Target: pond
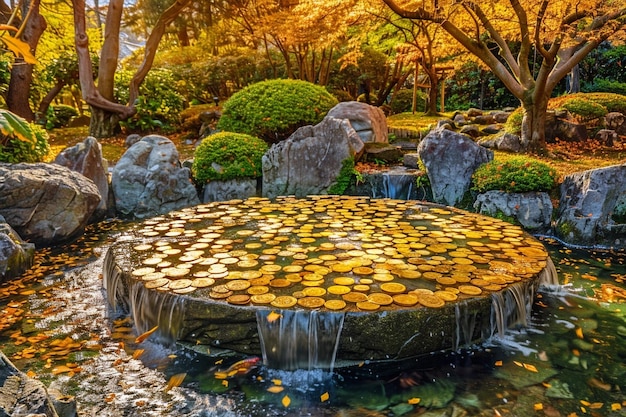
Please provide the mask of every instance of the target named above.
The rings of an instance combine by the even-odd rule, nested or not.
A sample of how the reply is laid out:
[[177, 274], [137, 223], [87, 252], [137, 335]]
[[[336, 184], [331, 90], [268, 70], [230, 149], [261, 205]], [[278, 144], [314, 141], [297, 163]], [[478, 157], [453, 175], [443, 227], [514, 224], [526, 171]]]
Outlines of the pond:
[[103, 254], [132, 225], [114, 221], [92, 225], [79, 240], [65, 246], [38, 251], [34, 267], [19, 279], [0, 286], [0, 348], [21, 370], [68, 395], [76, 396], [80, 416], [402, 416], [423, 415], [530, 415], [538, 411], [548, 415], [626, 415], [626, 402], [622, 392], [626, 375], [626, 289], [626, 261], [623, 252], [568, 249], [549, 239], [543, 240], [559, 272], [560, 288], [541, 291], [535, 298], [529, 327], [510, 330], [481, 344], [449, 352], [395, 361], [358, 361], [336, 365], [334, 371], [278, 371], [261, 366], [257, 358], [192, 343], [165, 345], [155, 335], [138, 335], [131, 320], [121, 312], [113, 312], [107, 305], [102, 276]]

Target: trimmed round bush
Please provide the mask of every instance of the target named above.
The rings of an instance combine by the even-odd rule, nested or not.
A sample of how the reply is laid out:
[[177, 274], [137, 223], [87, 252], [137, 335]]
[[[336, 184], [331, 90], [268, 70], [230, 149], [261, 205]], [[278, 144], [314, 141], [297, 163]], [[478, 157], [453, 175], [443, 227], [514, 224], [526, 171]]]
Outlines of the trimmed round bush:
[[491, 161], [480, 166], [474, 173], [472, 177], [473, 185], [472, 189], [481, 193], [487, 191], [496, 190], [513, 193], [532, 192], [546, 192], [551, 190], [555, 186], [557, 176], [556, 171], [548, 165], [540, 161], [525, 157], [514, 157], [504, 161]]
[[305, 81], [277, 79], [255, 83], [234, 94], [223, 106], [223, 113], [217, 125], [218, 130], [249, 134], [261, 138], [270, 144], [286, 139], [299, 127], [319, 123], [331, 108], [338, 104], [337, 99], [322, 87]]
[[262, 176], [262, 166], [261, 159], [269, 147], [263, 140], [246, 134], [227, 132], [220, 132], [205, 138], [196, 149], [192, 166], [192, 174], [197, 184], [204, 184], [212, 180], [227, 180], [239, 178], [254, 178]]
[[585, 98], [573, 98], [562, 103], [561, 107], [569, 112], [579, 119], [584, 120], [591, 120], [604, 117], [608, 112], [605, 106]]

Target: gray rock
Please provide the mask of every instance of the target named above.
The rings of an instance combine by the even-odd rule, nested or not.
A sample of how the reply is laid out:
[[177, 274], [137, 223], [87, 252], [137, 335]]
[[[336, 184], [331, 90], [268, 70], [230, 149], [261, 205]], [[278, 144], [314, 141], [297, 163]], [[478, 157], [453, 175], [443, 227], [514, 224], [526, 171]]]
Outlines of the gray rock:
[[611, 147], [615, 145], [613, 144], [620, 138], [616, 131], [607, 129], [601, 129], [596, 133], [595, 138], [600, 141], [603, 145]]
[[430, 182], [435, 202], [451, 205], [458, 203], [469, 188], [472, 174], [480, 165], [493, 160], [493, 152], [477, 144], [467, 136], [444, 129], [436, 129], [427, 135], [418, 146], [418, 153], [426, 169]]
[[418, 169], [419, 167], [419, 154], [415, 153], [408, 153], [403, 155], [403, 165], [406, 167], [414, 169]]
[[204, 185], [202, 201], [204, 203], [218, 201], [224, 201], [236, 199], [244, 199], [258, 195], [257, 194], [257, 178], [241, 178], [243, 179], [219, 180], [213, 180]]
[[480, 132], [477, 126], [472, 124], [473, 125], [466, 125], [461, 128], [459, 132], [460, 133], [465, 134], [473, 138], [479, 137], [480, 133]]
[[388, 143], [388, 130], [385, 116], [383, 112], [380, 108], [356, 101], [350, 101], [348, 102], [341, 102], [334, 107], [327, 113], [327, 117], [332, 117], [338, 119], [348, 119], [353, 128], [360, 137], [363, 142], [379, 142]]
[[483, 114], [483, 111], [479, 109], [474, 108], [470, 108], [467, 112], [467, 116], [472, 118], [475, 117], [479, 116]]
[[494, 119], [496, 123], [504, 123], [507, 121], [509, 116], [510, 116], [511, 112], [503, 111], [495, 111], [490, 113], [491, 115]]
[[467, 121], [465, 117], [462, 113], [456, 113], [453, 118], [454, 123], [455, 123], [458, 125], [463, 125], [468, 122]]
[[518, 153], [522, 151], [521, 141], [520, 137], [512, 133], [504, 132], [504, 133], [497, 135], [495, 141], [495, 145], [496, 149], [509, 152]]
[[604, 245], [619, 248], [626, 248], [626, 224], [616, 223], [612, 216], [616, 208], [624, 198], [626, 194], [626, 164], [622, 164], [571, 174], [565, 177], [560, 189], [561, 196], [555, 230], [558, 237], [569, 243], [581, 245]]
[[38, 246], [46, 246], [68, 240], [83, 231], [100, 202], [101, 197], [97, 187], [92, 181], [81, 174], [59, 165], [53, 164], [38, 163], [34, 164], [0, 164], [0, 213], [21, 237], [34, 243]]
[[393, 164], [397, 162], [402, 159], [403, 155], [401, 151], [398, 146], [379, 143], [373, 143], [365, 143], [365, 154], [363, 159], [367, 161], [382, 161], [389, 164]]
[[513, 193], [508, 193], [500, 191], [489, 191], [478, 195], [474, 204], [474, 208], [477, 212], [495, 217], [500, 213], [516, 220], [526, 229], [533, 232], [546, 232], [550, 229], [553, 206], [548, 194], [543, 192]]
[[588, 139], [588, 133], [585, 125], [566, 120], [569, 114], [565, 113], [562, 114], [557, 112], [549, 111], [546, 116], [545, 135], [547, 143], [553, 143], [558, 139], [569, 142], [580, 142]]
[[609, 112], [605, 117], [605, 124], [606, 128], [616, 131], [618, 135], [626, 135], [626, 117], [624, 114], [617, 112]]
[[102, 156], [102, 151], [101, 146], [95, 138], [90, 136], [85, 139], [84, 141], [62, 151], [56, 158], [54, 163], [64, 166], [83, 175], [92, 180], [97, 187], [102, 198], [95, 212], [93, 218], [89, 221], [95, 221], [100, 220], [108, 214], [114, 214], [113, 210], [109, 211], [109, 190], [108, 163]]
[[495, 118], [491, 115], [489, 114], [485, 114], [487, 115], [479, 115], [474, 118], [474, 123], [481, 125], [487, 125], [492, 124], [495, 122]]
[[129, 135], [128, 135], [125, 141], [125, 144], [126, 148], [129, 148], [142, 139], [142, 136], [138, 134], [131, 134]]
[[150, 135], [131, 146], [120, 159], [113, 170], [112, 183], [116, 208], [119, 214], [125, 217], [145, 218], [198, 204], [200, 202], [195, 188], [191, 181], [190, 169], [181, 167], [178, 151], [172, 141], [162, 136]]
[[438, 121], [435, 129], [439, 129], [444, 128], [450, 130], [456, 129], [456, 125], [455, 124], [452, 120], [448, 119], [442, 119]]
[[28, 243], [22, 240], [20, 236], [13, 230], [9, 224], [5, 223], [1, 215], [0, 218], [0, 282], [19, 276], [30, 267], [33, 263], [35, 251], [35, 247], [32, 243]]
[[327, 193], [329, 189], [337, 180], [344, 160], [350, 158], [359, 159], [364, 149], [364, 144], [348, 120], [326, 116], [318, 125], [301, 127], [289, 138], [272, 146], [262, 158], [263, 180], [263, 195], [271, 198], [281, 195], [288, 195], [305, 196], [311, 194], [322, 194]]
[[16, 368], [2, 352], [0, 352], [0, 416], [25, 416], [34, 415], [48, 417], [59, 417], [46, 390], [44, 385], [39, 381], [30, 378]]
[[495, 134], [499, 133], [502, 129], [501, 126], [500, 126], [496, 124], [490, 124], [482, 129], [482, 133], [488, 135]]

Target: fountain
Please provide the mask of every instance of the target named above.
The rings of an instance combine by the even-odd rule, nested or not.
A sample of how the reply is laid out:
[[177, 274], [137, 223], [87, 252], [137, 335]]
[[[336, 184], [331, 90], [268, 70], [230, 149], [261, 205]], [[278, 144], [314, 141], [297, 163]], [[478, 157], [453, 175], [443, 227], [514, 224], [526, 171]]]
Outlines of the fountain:
[[158, 325], [160, 337], [233, 350], [248, 355], [260, 355], [268, 367], [283, 369], [331, 369], [337, 363], [410, 358], [433, 352], [454, 350], [504, 332], [508, 327], [525, 325], [538, 285], [555, 282], [555, 269], [543, 245], [518, 227], [495, 219], [431, 203], [362, 197], [314, 196], [305, 199], [282, 197], [273, 200], [257, 198], [205, 204], [144, 221], [111, 246], [104, 260], [104, 281], [110, 304], [131, 313], [140, 333]]

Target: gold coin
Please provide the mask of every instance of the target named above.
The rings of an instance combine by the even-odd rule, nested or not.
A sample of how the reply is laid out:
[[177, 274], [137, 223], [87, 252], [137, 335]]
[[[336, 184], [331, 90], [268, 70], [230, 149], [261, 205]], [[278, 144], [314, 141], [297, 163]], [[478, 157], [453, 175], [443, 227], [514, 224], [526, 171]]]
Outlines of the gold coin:
[[436, 291], [435, 290], [434, 295], [440, 298], [445, 301], [454, 301], [458, 298], [457, 295], [452, 292], [443, 290], [441, 291]]
[[142, 261], [142, 264], [147, 265], [156, 265], [162, 262], [162, 258], [158, 257], [150, 257], [152, 258], [148, 258]]
[[302, 290], [302, 292], [307, 296], [314, 297], [318, 297], [323, 295], [326, 294], [327, 290], [321, 287], [307, 287]]
[[267, 286], [261, 285], [257, 285], [255, 286], [251, 286], [247, 289], [247, 293], [251, 295], [257, 295], [264, 294], [268, 292], [269, 292], [269, 288]]
[[332, 299], [330, 300], [326, 300], [324, 304], [324, 307], [329, 309], [332, 310], [340, 310], [346, 307], [346, 302], [342, 300]]
[[190, 274], [190, 269], [173, 267], [168, 267], [170, 268], [165, 268], [161, 271], [164, 273], [168, 276], [174, 278], [186, 276]]
[[141, 245], [134, 246], [133, 249], [137, 251], [145, 251], [153, 249], [153, 246], [149, 244], [139, 244]]
[[250, 268], [258, 265], [259, 262], [255, 260], [251, 259], [245, 259], [247, 260], [242, 260], [238, 262], [237, 261], [237, 266], [241, 268]]
[[245, 280], [235, 279], [225, 284], [228, 289], [234, 291], [239, 291], [248, 289], [251, 285], [249, 281]]
[[139, 268], [132, 271], [132, 275], [138, 277], [152, 273], [156, 271], [156, 269], [152, 267], [142, 267], [144, 268]]
[[472, 259], [468, 258], [457, 257], [452, 259], [453, 262], [459, 265], [470, 265], [474, 263], [474, 262]]
[[261, 271], [253, 270], [250, 270], [246, 271], [242, 271], [242, 279], [246, 279], [250, 280], [254, 279], [259, 278], [263, 275]]
[[289, 280], [281, 278], [275, 278], [277, 279], [272, 279], [268, 284], [272, 287], [279, 288], [283, 288], [288, 287], [293, 284], [289, 281]]
[[369, 285], [361, 284], [357, 284], [353, 286], [353, 290], [355, 291], [364, 292], [368, 292], [370, 289]]
[[444, 306], [445, 305], [445, 301], [433, 294], [418, 294], [418, 300], [421, 305], [432, 308], [439, 308]]
[[270, 302], [274, 307], [281, 308], [287, 308], [295, 306], [298, 300], [294, 297], [290, 296], [277, 296], [274, 300]]
[[225, 292], [218, 292], [214, 290], [212, 290], [209, 294], [210, 297], [216, 299], [225, 299], [232, 295], [233, 293], [232, 291], [228, 290]]
[[421, 277], [422, 273], [420, 271], [414, 270], [404, 269], [399, 272], [400, 277], [407, 279], [416, 279]]
[[435, 280], [438, 278], [442, 277], [442, 274], [438, 272], [431, 271], [427, 271], [423, 273], [422, 276], [427, 279]]
[[325, 304], [325, 300], [320, 297], [316, 297], [309, 296], [298, 299], [297, 302], [300, 306], [307, 308], [317, 308], [321, 307]]
[[311, 287], [320, 286], [324, 284], [324, 280], [322, 279], [318, 280], [310, 280], [302, 281], [300, 284], [303, 286], [307, 287]]
[[279, 265], [275, 264], [267, 264], [265, 265], [264, 265], [260, 268], [262, 272], [276, 272], [281, 270], [283, 268]]
[[446, 277], [444, 276], [445, 277], [440, 277], [436, 279], [437, 283], [441, 284], [442, 285], [453, 285], [457, 283], [456, 279], [450, 277]]
[[376, 281], [381, 282], [386, 282], [393, 281], [394, 278], [393, 275], [392, 275], [388, 273], [377, 273], [373, 275], [373, 279]]
[[283, 268], [283, 270], [284, 272], [289, 273], [294, 273], [302, 271], [303, 267], [300, 265], [288, 265]]
[[503, 285], [495, 284], [489, 284], [491, 285], [484, 286], [483, 289], [489, 291], [500, 291], [500, 290], [505, 287]]
[[336, 263], [331, 266], [331, 269], [336, 272], [343, 273], [348, 272], [352, 270], [352, 266], [351, 266], [346, 263]]
[[471, 285], [462, 285], [458, 287], [458, 288], [461, 293], [468, 295], [480, 295], [483, 291], [478, 287]]
[[367, 295], [364, 294], [359, 292], [351, 292], [346, 294], [342, 295], [342, 299], [348, 302], [354, 302], [352, 303], [362, 302], [367, 300]]
[[166, 275], [161, 272], [153, 272], [142, 276], [141, 279], [144, 281], [149, 281], [157, 279], [164, 278], [165, 276]]
[[239, 305], [244, 305], [249, 303], [250, 301], [250, 296], [246, 294], [237, 294], [227, 297], [227, 302], [232, 304]]
[[369, 275], [375, 272], [374, 271], [373, 268], [361, 266], [363, 267], [359, 267], [353, 268], [352, 272], [359, 275]]
[[350, 287], [341, 285], [333, 285], [329, 287], [328, 286], [328, 291], [330, 294], [341, 295], [349, 293], [351, 291]]
[[251, 301], [256, 304], [268, 304], [275, 300], [276, 296], [274, 294], [270, 293], [266, 293], [262, 294], [255, 294], [251, 296]]
[[410, 293], [413, 293], [419, 296], [421, 294], [433, 295], [434, 293], [432, 290], [424, 288], [419, 288], [411, 291]]
[[390, 295], [382, 293], [372, 293], [368, 295], [368, 301], [369, 301], [376, 304], [383, 305], [389, 305], [393, 303], [393, 299]]
[[404, 306], [407, 307], [412, 306], [418, 303], [418, 299], [417, 295], [413, 294], [396, 294], [392, 297], [394, 302], [394, 303], [400, 306]]
[[334, 278], [333, 282], [337, 285], [341, 285], [346, 286], [353, 285], [355, 282], [354, 278], [350, 277], [336, 277], [338, 278]]
[[397, 294], [404, 293], [406, 290], [406, 286], [400, 283], [390, 282], [387, 282], [380, 284], [380, 289], [387, 293]]
[[179, 294], [187, 294], [195, 291], [198, 288], [191, 286], [188, 287], [179, 289], [177, 289], [173, 290], [174, 293]]
[[380, 308], [380, 305], [369, 301], [364, 301], [360, 302], [357, 302], [356, 305], [360, 310], [371, 311], [372, 311], [376, 310]]
[[158, 279], [157, 279], [145, 282], [144, 286], [148, 289], [153, 289], [165, 286], [171, 281], [167, 278], [160, 278]]
[[186, 288], [192, 285], [192, 280], [188, 279], [180, 279], [178, 280], [172, 280], [169, 285], [169, 288], [174, 290]]
[[195, 278], [194, 280], [193, 278], [191, 285], [197, 288], [201, 288], [208, 287], [214, 284], [215, 280], [211, 278]]

